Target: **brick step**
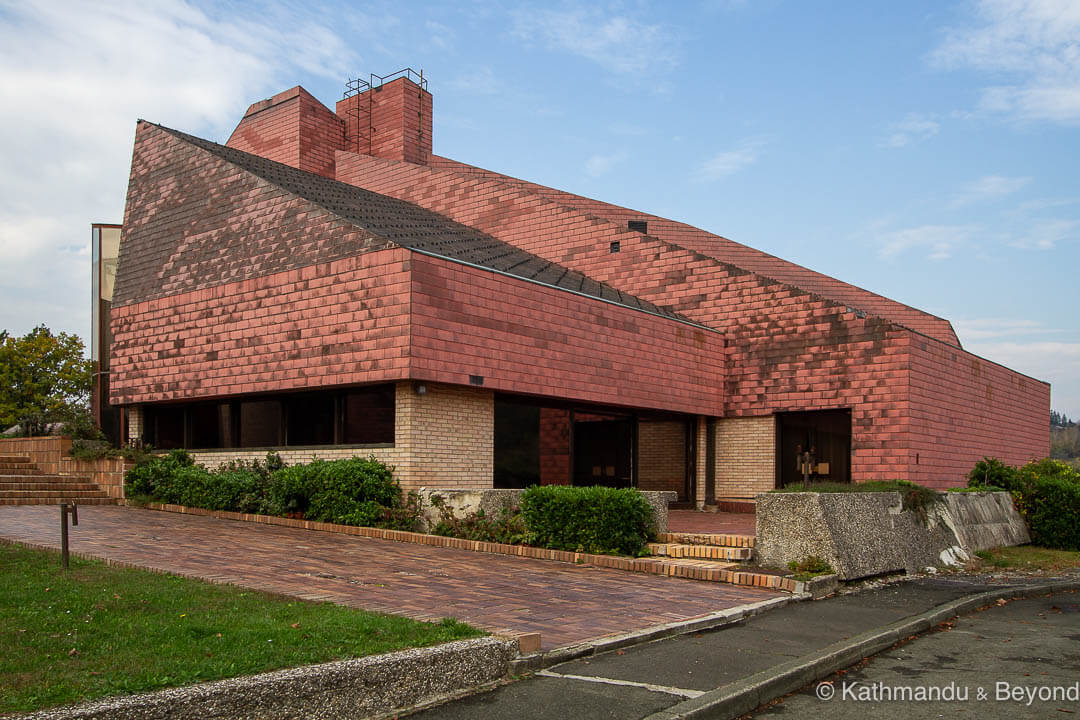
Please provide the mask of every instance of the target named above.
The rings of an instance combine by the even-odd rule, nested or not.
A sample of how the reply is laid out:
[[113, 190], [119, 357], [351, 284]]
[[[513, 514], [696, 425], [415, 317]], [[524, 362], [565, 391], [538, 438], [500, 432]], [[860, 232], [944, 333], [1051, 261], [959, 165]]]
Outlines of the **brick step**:
[[682, 558], [657, 558], [651, 560], [656, 566], [648, 568], [647, 572], [697, 580], [776, 589], [792, 592], [796, 589], [793, 579], [746, 569], [739, 562], [727, 562]]
[[61, 503], [75, 503], [79, 505], [113, 505], [117, 504], [116, 498], [106, 497], [87, 497], [80, 495], [72, 495], [65, 497], [42, 497], [8, 498], [0, 497], [0, 505], [58, 505]]
[[733, 547], [721, 545], [696, 545], [672, 543], [650, 543], [647, 548], [655, 556], [674, 558], [727, 561], [738, 561], [749, 560], [752, 555], [752, 547]]
[[32, 463], [0, 463], [0, 476], [12, 474], [41, 474], [44, 472]]
[[91, 482], [60, 482], [52, 481], [43, 482], [37, 479], [32, 480], [28, 478], [24, 480], [18, 479], [12, 479], [0, 477], [0, 491], [9, 490], [54, 490], [58, 489], [76, 491], [99, 491], [99, 487]]
[[31, 463], [31, 459], [29, 456], [11, 455], [0, 455], [0, 464], [5, 463], [23, 463], [21, 464]]
[[740, 548], [754, 548], [755, 537], [751, 535], [725, 534], [709, 534], [670, 532], [666, 533], [658, 533], [657, 542], [661, 544], [694, 545], [716, 546]]
[[78, 483], [93, 483], [93, 479], [86, 475], [63, 475], [35, 473], [21, 473], [17, 474], [0, 474], [0, 483], [21, 482], [50, 483], [55, 484]]
[[0, 488], [0, 498], [16, 499], [37, 497], [42, 498], [66, 498], [74, 496], [83, 497], [108, 497], [105, 492], [97, 489], [70, 488], [59, 486], [51, 489], [32, 489], [24, 490]]

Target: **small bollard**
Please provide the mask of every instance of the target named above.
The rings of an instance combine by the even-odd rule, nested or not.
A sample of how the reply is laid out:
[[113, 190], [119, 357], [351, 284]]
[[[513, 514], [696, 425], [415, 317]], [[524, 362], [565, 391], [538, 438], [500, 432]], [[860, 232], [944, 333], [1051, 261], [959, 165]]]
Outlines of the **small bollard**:
[[66, 503], [60, 503], [61, 515], [61, 544], [62, 566], [65, 569], [69, 569], [69, 547], [68, 524], [68, 517], [70, 514], [73, 527], [78, 525], [78, 519], [77, 504], [73, 502], [70, 506]]

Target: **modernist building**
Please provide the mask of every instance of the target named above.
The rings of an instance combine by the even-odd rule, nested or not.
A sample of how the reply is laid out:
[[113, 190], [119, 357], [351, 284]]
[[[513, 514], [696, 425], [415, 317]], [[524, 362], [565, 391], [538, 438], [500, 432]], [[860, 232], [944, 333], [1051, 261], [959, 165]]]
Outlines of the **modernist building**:
[[432, 97], [409, 71], [379, 84], [359, 84], [332, 112], [299, 86], [251, 106], [224, 146], [144, 121], [137, 129], [111, 313], [110, 399], [124, 413], [127, 436], [160, 448], [191, 447], [203, 462], [279, 449], [292, 460], [371, 453], [392, 463], [403, 486], [521, 486], [533, 483], [596, 483], [676, 490], [690, 503], [745, 499], [798, 477], [796, 451], [814, 448], [816, 476], [840, 481], [902, 478], [940, 487], [956, 484], [983, 454], [1018, 464], [1049, 452], [1049, 385], [966, 352], [948, 321], [685, 224], [533, 184], [432, 154]]

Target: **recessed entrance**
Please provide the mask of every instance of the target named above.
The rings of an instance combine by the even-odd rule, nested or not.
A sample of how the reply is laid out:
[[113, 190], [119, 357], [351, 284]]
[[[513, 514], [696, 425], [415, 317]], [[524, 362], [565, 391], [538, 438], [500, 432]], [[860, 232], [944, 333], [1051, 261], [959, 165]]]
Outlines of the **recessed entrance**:
[[633, 483], [634, 431], [636, 423], [632, 416], [585, 413], [573, 413], [572, 417], [573, 437], [573, 484], [581, 486], [600, 485], [619, 488], [631, 487]]
[[810, 481], [824, 481], [846, 483], [851, 481], [851, 409], [777, 413], [777, 459], [779, 466], [777, 473], [778, 487], [803, 482], [799, 458], [801, 452], [811, 452], [813, 457]]

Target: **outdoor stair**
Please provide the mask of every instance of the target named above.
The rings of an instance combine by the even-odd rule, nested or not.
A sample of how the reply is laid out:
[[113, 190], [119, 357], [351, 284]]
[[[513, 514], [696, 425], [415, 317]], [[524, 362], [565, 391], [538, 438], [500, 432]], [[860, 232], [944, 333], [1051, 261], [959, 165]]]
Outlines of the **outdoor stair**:
[[661, 533], [656, 542], [647, 545], [653, 561], [659, 564], [663, 574], [694, 579], [764, 587], [779, 587], [791, 591], [792, 580], [780, 579], [777, 575], [760, 571], [745, 564], [752, 559], [755, 537], [750, 535], [683, 533]]
[[46, 474], [27, 456], [0, 455], [0, 505], [30, 505], [70, 503], [89, 505], [114, 504], [115, 500], [86, 476]]

